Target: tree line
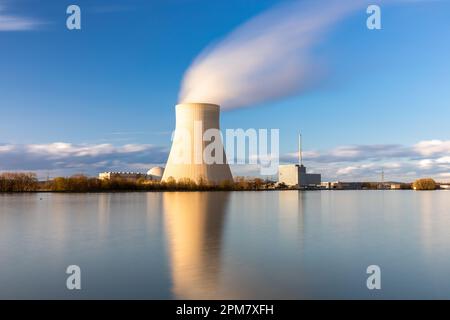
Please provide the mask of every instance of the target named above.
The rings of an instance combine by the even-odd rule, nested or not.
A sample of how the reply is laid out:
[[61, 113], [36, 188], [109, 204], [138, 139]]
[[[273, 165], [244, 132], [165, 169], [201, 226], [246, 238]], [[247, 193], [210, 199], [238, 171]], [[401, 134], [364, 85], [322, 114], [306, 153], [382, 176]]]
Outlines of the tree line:
[[[142, 178], [137, 180], [120, 178], [106, 179], [100, 179], [83, 175], [75, 175], [68, 177], [57, 177], [51, 180], [43, 182], [39, 182], [35, 173], [15, 173], [7, 172], [0, 174], [0, 192], [43, 192], [47, 191], [56, 192], [100, 192], [123, 191], [221, 191], [270, 190], [277, 189], [292, 189], [283, 184], [276, 184], [275, 182], [258, 178], [250, 178], [238, 177], [232, 181], [225, 181], [218, 184], [213, 184], [201, 179], [196, 182], [189, 179], [181, 179], [177, 181], [171, 177], [164, 182], [152, 181]], [[439, 188], [439, 184], [432, 179], [418, 179], [412, 185], [413, 190], [434, 190]], [[379, 184], [364, 183], [363, 187], [369, 189], [374, 188], [378, 188]], [[411, 188], [411, 185], [405, 184], [405, 188]]]
[[0, 192], [43, 192], [47, 191], [56, 192], [99, 192], [122, 191], [209, 191], [221, 190], [223, 191], [244, 190], [266, 190], [275, 188], [275, 182], [264, 180], [259, 178], [249, 179], [239, 177], [232, 181], [225, 181], [218, 184], [211, 184], [202, 179], [197, 182], [188, 179], [181, 179], [177, 181], [171, 178], [164, 182], [154, 181], [147, 180], [143, 178], [137, 180], [120, 178], [106, 179], [100, 179], [83, 175], [76, 175], [68, 177], [57, 177], [51, 180], [40, 183], [34, 173], [2, 173], [0, 176]]
[[9, 172], [0, 174], [0, 192], [30, 192], [39, 190], [39, 185], [38, 180], [36, 174], [32, 173], [7, 173]]

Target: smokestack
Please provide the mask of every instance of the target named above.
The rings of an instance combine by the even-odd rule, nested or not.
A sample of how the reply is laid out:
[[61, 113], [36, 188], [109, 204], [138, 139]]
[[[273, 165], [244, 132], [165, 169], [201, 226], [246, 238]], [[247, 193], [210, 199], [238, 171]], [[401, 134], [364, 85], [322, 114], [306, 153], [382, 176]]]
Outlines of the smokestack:
[[[176, 126], [172, 146], [162, 180], [166, 181], [171, 177], [178, 181], [185, 179], [189, 179], [195, 182], [202, 180], [209, 183], [219, 183], [223, 181], [233, 181], [232, 174], [226, 159], [222, 141], [203, 141], [203, 135], [206, 130], [213, 129], [220, 130], [219, 122], [220, 110], [220, 106], [215, 104], [199, 103], [184, 103], [176, 105]], [[221, 163], [206, 163], [204, 157], [204, 150], [210, 143], [214, 143], [215, 147], [215, 152], [222, 152], [223, 155]]]
[[303, 162], [302, 149], [302, 135], [300, 132], [298, 139], [299, 139], [298, 142], [299, 147], [298, 148], [298, 157], [299, 165], [303, 166]]

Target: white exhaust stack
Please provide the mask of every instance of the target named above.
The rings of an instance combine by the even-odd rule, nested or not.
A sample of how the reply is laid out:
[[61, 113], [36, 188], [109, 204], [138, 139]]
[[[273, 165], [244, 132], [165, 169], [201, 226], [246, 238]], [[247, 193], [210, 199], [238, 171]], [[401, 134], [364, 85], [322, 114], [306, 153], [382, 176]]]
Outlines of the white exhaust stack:
[[[209, 183], [219, 183], [225, 181], [233, 181], [232, 174], [226, 159], [222, 141], [204, 141], [203, 135], [206, 130], [213, 129], [220, 130], [219, 125], [220, 105], [202, 103], [185, 103], [176, 105], [176, 125], [173, 142], [162, 180], [167, 182], [170, 177], [178, 181], [185, 179], [189, 179], [195, 182], [203, 181]], [[212, 163], [204, 158], [204, 150], [212, 142], [215, 146], [214, 150], [223, 153], [222, 161], [218, 163]]]

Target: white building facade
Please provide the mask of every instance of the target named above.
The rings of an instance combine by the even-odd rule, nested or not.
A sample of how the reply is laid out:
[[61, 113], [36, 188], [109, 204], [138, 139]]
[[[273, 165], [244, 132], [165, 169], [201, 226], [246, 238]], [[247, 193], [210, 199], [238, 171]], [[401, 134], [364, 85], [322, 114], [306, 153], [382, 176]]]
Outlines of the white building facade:
[[306, 167], [302, 165], [295, 164], [295, 165], [290, 164], [290, 165], [279, 165], [278, 182], [283, 183], [288, 186], [295, 187], [295, 186], [300, 187], [317, 187], [321, 185], [321, 174], [310, 174], [306, 172]]

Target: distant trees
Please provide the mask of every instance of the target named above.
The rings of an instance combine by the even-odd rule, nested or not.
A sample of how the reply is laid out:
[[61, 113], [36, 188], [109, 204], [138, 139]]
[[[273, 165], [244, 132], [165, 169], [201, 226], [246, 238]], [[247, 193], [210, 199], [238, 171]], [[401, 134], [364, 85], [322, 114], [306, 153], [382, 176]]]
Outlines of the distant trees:
[[278, 188], [283, 189], [288, 189], [288, 186], [283, 182], [282, 182], [278, 184]]
[[275, 189], [275, 183], [271, 181], [259, 179], [260, 178], [250, 179], [239, 177], [234, 181], [224, 181], [218, 184], [208, 183], [205, 179], [200, 179], [196, 182], [189, 179], [181, 179], [177, 181], [171, 177], [163, 182], [141, 179], [134, 180], [134, 179], [117, 178], [111, 179], [100, 179], [83, 175], [76, 175], [68, 177], [57, 177], [49, 181], [43, 182], [39, 182], [35, 174], [31, 173], [4, 173], [0, 175], [0, 192], [33, 192], [41, 191], [64, 192], [75, 192], [130, 191], [222, 191], [245, 190], [260, 190]]
[[38, 181], [35, 173], [7, 173], [9, 172], [0, 174], [0, 192], [26, 192], [35, 191], [38, 187]]
[[363, 188], [361, 189], [371, 190], [375, 190], [380, 189], [380, 183], [376, 182], [363, 182], [361, 186]]
[[[64, 192], [103, 192], [126, 191], [247, 191], [292, 189], [282, 182], [277, 184], [273, 181], [254, 178], [237, 177], [232, 181], [223, 181], [217, 184], [209, 183], [204, 179], [193, 181], [189, 179], [181, 179], [177, 181], [171, 177], [164, 182], [149, 180], [142, 178], [136, 180], [123, 178], [104, 179], [100, 179], [83, 175], [76, 175], [68, 177], [57, 177], [49, 181], [43, 182], [39, 182], [35, 173], [11, 173], [8, 172], [0, 174], [0, 192], [36, 192], [41, 191]], [[434, 190], [438, 188], [438, 184], [432, 179], [428, 178], [426, 179], [418, 179], [412, 184], [412, 188], [416, 190]], [[375, 189], [379, 188], [379, 183], [362, 183], [363, 189]], [[401, 189], [409, 189], [411, 184], [402, 184]]]
[[416, 190], [436, 190], [437, 186], [436, 182], [432, 179], [430, 178], [426, 178], [424, 179], [420, 179], [416, 180], [413, 184], [413, 189]]
[[88, 192], [111, 191], [139, 190], [144, 189], [144, 181], [141, 179], [137, 180], [127, 179], [120, 179], [118, 178], [101, 180], [97, 178], [88, 177], [83, 175], [76, 175], [69, 177], [58, 177], [48, 182], [48, 188], [50, 191], [61, 192]]
[[412, 186], [412, 184], [410, 183], [395, 183], [387, 182], [389, 183], [373, 182], [362, 182], [361, 187], [364, 190], [379, 190], [392, 189], [392, 185], [398, 185], [399, 187], [393, 189], [410, 190]]
[[49, 182], [49, 189], [52, 191], [78, 192], [82, 192], [93, 191], [101, 190], [101, 180], [94, 178], [90, 178], [83, 175], [76, 175], [71, 177], [58, 177]]
[[402, 191], [403, 190], [411, 190], [412, 188], [412, 183], [402, 183], [400, 187]]

